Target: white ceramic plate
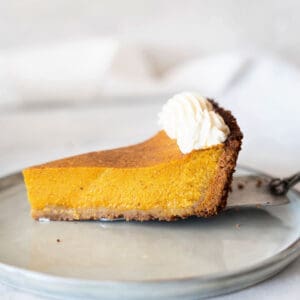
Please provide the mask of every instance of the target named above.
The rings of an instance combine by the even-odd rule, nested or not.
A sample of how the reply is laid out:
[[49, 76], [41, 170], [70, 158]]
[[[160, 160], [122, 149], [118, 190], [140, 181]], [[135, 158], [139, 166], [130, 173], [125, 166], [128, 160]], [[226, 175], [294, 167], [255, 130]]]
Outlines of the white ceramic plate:
[[[292, 190], [287, 194], [291, 203], [281, 206], [258, 209], [229, 210], [217, 217], [206, 219], [190, 219], [170, 223], [164, 222], [118, 222], [114, 223], [92, 222], [36, 222], [29, 217], [29, 208], [21, 173], [0, 179], [0, 280], [9, 285], [35, 293], [62, 299], [136, 299], [140, 298], [155, 299], [195, 299], [225, 293], [243, 288], [263, 280], [277, 273], [300, 254], [300, 194]], [[240, 167], [236, 176], [256, 173]], [[255, 191], [248, 196], [255, 197]]]

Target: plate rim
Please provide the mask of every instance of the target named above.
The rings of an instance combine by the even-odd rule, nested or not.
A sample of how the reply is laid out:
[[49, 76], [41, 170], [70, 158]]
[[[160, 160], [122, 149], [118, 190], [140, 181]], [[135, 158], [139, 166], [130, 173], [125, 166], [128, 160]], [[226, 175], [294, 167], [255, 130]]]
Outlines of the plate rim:
[[[260, 262], [256, 263], [251, 266], [238, 269], [228, 272], [222, 272], [214, 274], [185, 277], [172, 278], [131, 280], [127, 279], [119, 280], [101, 279], [103, 280], [87, 279], [83, 279], [72, 277], [67, 277], [49, 274], [45, 272], [34, 271], [4, 263], [0, 261], [0, 273], [14, 273], [13, 276], [20, 275], [29, 280], [41, 281], [53, 284], [65, 285], [70, 287], [75, 285], [78, 287], [83, 286], [87, 288], [96, 286], [100, 288], [104, 285], [125, 285], [129, 287], [138, 285], [149, 286], [160, 284], [197, 283], [208, 284], [206, 283], [222, 282], [229, 280], [233, 280], [258, 273], [276, 266], [282, 263], [278, 268], [266, 276], [264, 278], [265, 279], [278, 272], [298, 257], [300, 256], [300, 235], [292, 243], [276, 254]], [[243, 165], [238, 165], [237, 168], [243, 171], [253, 172], [257, 175], [271, 177], [270, 175], [254, 168]], [[1, 177], [0, 182], [13, 177], [22, 177], [22, 172], [14, 172], [14, 173]], [[263, 278], [257, 281], [253, 280], [247, 284], [238, 288], [229, 289], [230, 291], [237, 290], [263, 280]], [[27, 289], [9, 283], [0, 276], [0, 282], [16, 287], [22, 290], [26, 290]], [[292, 189], [288, 192], [294, 194], [295, 197], [300, 198], [300, 192], [294, 189]], [[27, 290], [33, 292], [35, 291], [39, 294], [43, 294], [37, 289], [30, 288]], [[224, 292], [213, 294], [218, 295], [225, 293]]]

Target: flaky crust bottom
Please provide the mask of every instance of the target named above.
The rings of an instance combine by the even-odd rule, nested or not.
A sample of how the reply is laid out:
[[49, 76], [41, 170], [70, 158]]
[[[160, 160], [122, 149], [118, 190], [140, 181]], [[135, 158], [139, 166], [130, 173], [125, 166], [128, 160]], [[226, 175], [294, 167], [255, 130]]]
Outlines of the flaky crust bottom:
[[133, 220], [142, 221], [153, 220], [170, 221], [178, 219], [183, 219], [191, 216], [206, 217], [216, 215], [226, 207], [227, 198], [232, 179], [232, 175], [235, 169], [237, 157], [241, 147], [241, 142], [243, 136], [237, 123], [230, 111], [225, 110], [212, 100], [211, 101], [216, 112], [222, 116], [225, 122], [230, 129], [230, 133], [225, 143], [224, 151], [219, 160], [216, 175], [207, 192], [205, 199], [195, 201], [194, 205], [188, 208], [180, 209], [172, 209], [171, 213], [159, 208], [148, 210], [121, 210], [105, 208], [68, 208], [51, 206], [40, 210], [32, 209], [31, 214], [34, 219], [47, 218], [51, 220], [98, 220], [102, 218], [109, 219], [123, 218], [127, 220]]

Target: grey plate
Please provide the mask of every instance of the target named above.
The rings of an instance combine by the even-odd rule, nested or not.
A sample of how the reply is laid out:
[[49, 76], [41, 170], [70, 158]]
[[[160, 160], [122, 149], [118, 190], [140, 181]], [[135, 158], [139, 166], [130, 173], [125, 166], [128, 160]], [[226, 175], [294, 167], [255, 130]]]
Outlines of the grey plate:
[[[206, 219], [190, 219], [171, 223], [163, 222], [128, 223], [124, 222], [109, 223], [93, 222], [36, 222], [31, 219], [22, 178], [19, 174], [0, 179], [0, 280], [6, 284], [36, 293], [61, 299], [136, 299], [140, 298], [155, 299], [197, 299], [241, 289], [263, 280], [277, 273], [300, 254], [300, 194], [292, 190], [288, 194], [290, 203], [285, 205], [260, 209], [229, 210], [217, 217]], [[244, 168], [239, 168], [235, 176], [257, 174]], [[255, 197], [255, 190], [251, 193], [246, 190], [250, 197]]]

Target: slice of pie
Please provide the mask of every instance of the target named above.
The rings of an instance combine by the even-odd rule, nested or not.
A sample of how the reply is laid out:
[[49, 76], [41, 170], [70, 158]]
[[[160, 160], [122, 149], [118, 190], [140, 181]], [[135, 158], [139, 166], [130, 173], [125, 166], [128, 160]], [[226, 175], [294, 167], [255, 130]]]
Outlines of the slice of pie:
[[[164, 130], [158, 132], [155, 136], [144, 142], [136, 145], [112, 150], [93, 152], [59, 160], [28, 168], [23, 171], [29, 199], [31, 206], [31, 214], [34, 219], [45, 218], [52, 220], [89, 220], [122, 218], [142, 221], [154, 219], [169, 221], [190, 216], [201, 216], [205, 217], [218, 214], [226, 205], [226, 201], [238, 155], [241, 146], [242, 134], [236, 120], [229, 111], [224, 110], [211, 100], [207, 100], [211, 108], [224, 122], [229, 130], [225, 142], [191, 151], [185, 154], [181, 151], [176, 140], [169, 137]], [[210, 124], [212, 131], [216, 133]]]

